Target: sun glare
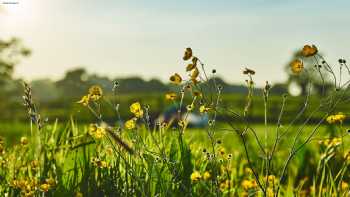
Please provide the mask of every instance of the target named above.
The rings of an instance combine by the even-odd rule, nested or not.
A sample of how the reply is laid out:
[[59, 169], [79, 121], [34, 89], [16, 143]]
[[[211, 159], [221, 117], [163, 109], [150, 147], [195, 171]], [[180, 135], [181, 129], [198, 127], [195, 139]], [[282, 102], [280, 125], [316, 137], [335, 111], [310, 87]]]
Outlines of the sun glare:
[[11, 21], [25, 20], [30, 19], [34, 16], [33, 3], [35, 3], [31, 0], [0, 0], [2, 10], [4, 17]]

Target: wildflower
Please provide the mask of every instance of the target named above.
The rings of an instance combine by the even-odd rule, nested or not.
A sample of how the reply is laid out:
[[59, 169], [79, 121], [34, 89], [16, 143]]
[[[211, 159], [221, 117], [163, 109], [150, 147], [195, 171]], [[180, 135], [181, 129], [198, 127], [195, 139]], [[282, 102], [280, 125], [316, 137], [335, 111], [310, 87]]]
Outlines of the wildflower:
[[183, 58], [184, 61], [185, 59], [185, 61], [190, 59], [191, 58], [193, 54], [192, 53], [192, 49], [190, 48], [186, 48]]
[[350, 161], [350, 151], [349, 151], [344, 154], [344, 158], [346, 161]]
[[[197, 66], [198, 58], [193, 56], [192, 61], [193, 65], [196, 66]], [[344, 59], [344, 61], [345, 61], [345, 60]]]
[[178, 123], [179, 126], [183, 128], [185, 128], [187, 125], [187, 121], [185, 120], [180, 120]]
[[223, 155], [221, 156], [225, 155], [225, 148], [221, 147], [219, 150], [220, 155]]
[[37, 160], [33, 160], [33, 162], [32, 160], [30, 164], [32, 169], [35, 169], [39, 167], [39, 161]]
[[100, 99], [102, 97], [103, 93], [102, 88], [100, 86], [94, 85], [95, 86], [91, 86], [89, 89], [89, 94], [92, 100], [96, 101]]
[[337, 123], [341, 123], [345, 120], [346, 116], [340, 112], [339, 113], [335, 115], [331, 115], [326, 118], [328, 119], [326, 119], [329, 124]]
[[328, 147], [332, 147], [339, 146], [342, 142], [341, 138], [334, 138], [332, 139], [327, 139], [320, 142], [321, 144]]
[[194, 109], [194, 105], [192, 104], [186, 106], [187, 111], [192, 111]]
[[247, 191], [248, 190], [254, 188], [258, 187], [257, 186], [257, 184], [255, 180], [243, 180], [241, 184], [242, 188]]
[[194, 171], [191, 175], [191, 177], [190, 177], [193, 182], [194, 182], [198, 181], [202, 178], [200, 173], [198, 171]]
[[248, 175], [252, 174], [252, 172], [251, 168], [247, 167], [244, 169], [244, 170], [246, 174], [250, 174]]
[[309, 46], [311, 45], [305, 45], [302, 50], [302, 54], [304, 57], [308, 57], [313, 56], [316, 54], [317, 54], [318, 50], [315, 45]]
[[176, 93], [172, 92], [170, 92], [165, 95], [165, 99], [168, 100], [172, 101], [176, 99], [177, 96]]
[[341, 183], [341, 190], [347, 190], [349, 188], [349, 184], [347, 182], [343, 181]]
[[243, 72], [244, 75], [254, 75], [255, 73], [255, 71], [251, 69], [247, 68], [245, 68], [245, 70]]
[[205, 171], [203, 175], [204, 180], [209, 180], [211, 178], [211, 174], [207, 171]]
[[130, 107], [131, 114], [132, 112], [135, 116], [135, 117], [139, 118], [143, 116], [143, 111], [139, 102], [137, 102], [133, 103]]
[[105, 128], [100, 127], [99, 126], [94, 134], [94, 136], [96, 139], [100, 139], [103, 138], [104, 135], [105, 137], [106, 133]]
[[51, 187], [55, 187], [56, 183], [55, 179], [51, 178], [49, 178], [44, 181]]
[[110, 156], [113, 154], [113, 148], [110, 146], [109, 145], [106, 149], [106, 154]]
[[275, 181], [275, 176], [273, 175], [269, 175], [268, 177], [268, 181], [274, 183]]
[[211, 108], [204, 105], [201, 105], [199, 108], [199, 112], [201, 113], [205, 113], [209, 112], [210, 109], [211, 111]]
[[230, 184], [229, 180], [224, 180], [226, 181], [221, 182], [219, 186], [221, 191], [225, 191], [228, 187], [229, 189]]
[[75, 197], [83, 197], [83, 194], [81, 192], [77, 192], [75, 195]]
[[175, 84], [178, 85], [182, 82], [182, 80], [181, 76], [177, 73], [173, 74], [175, 75], [170, 76], [170, 81]]
[[81, 100], [80, 99], [77, 103], [84, 105], [82, 106], [87, 106], [89, 104], [90, 100], [90, 95], [86, 95], [82, 97]]
[[198, 97], [202, 97], [202, 93], [198, 91], [194, 91], [193, 94], [193, 96]]
[[136, 123], [135, 119], [131, 119], [125, 122], [125, 127], [130, 130], [135, 128], [136, 127]]
[[292, 61], [290, 65], [291, 67], [292, 72], [296, 74], [298, 74], [303, 70], [304, 66], [302, 61], [298, 59], [297, 59], [293, 61]]
[[199, 72], [198, 68], [194, 68], [191, 73], [191, 79], [195, 79], [199, 76]]
[[97, 124], [90, 124], [89, 127], [89, 134], [92, 135], [93, 135], [94, 131], [95, 133], [98, 127]]
[[40, 190], [44, 192], [48, 192], [49, 188], [50, 188], [49, 184], [45, 183], [40, 185]]
[[27, 137], [21, 137], [20, 140], [21, 145], [25, 146], [25, 145], [29, 144], [27, 143], [29, 142]]
[[267, 188], [267, 197], [273, 197], [274, 196], [274, 192], [272, 188]]
[[186, 71], [190, 71], [194, 69], [195, 68], [197, 67], [193, 64], [188, 64], [186, 68]]

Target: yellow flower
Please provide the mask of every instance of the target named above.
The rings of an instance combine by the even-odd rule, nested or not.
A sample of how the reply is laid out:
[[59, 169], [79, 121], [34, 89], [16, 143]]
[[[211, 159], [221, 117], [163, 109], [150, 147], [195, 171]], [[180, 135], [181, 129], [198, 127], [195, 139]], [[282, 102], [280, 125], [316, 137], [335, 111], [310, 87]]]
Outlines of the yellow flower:
[[186, 71], [190, 71], [194, 69], [195, 68], [197, 67], [193, 64], [188, 64], [186, 68]]
[[77, 192], [75, 196], [76, 197], [83, 197], [83, 194], [81, 192]]
[[170, 92], [165, 95], [165, 99], [168, 100], [172, 101], [176, 99], [177, 96], [176, 93], [172, 92]]
[[211, 178], [211, 174], [207, 171], [205, 171], [203, 175], [204, 180], [209, 180]]
[[304, 68], [303, 63], [301, 60], [297, 59], [293, 61], [292, 62], [290, 65], [293, 73], [297, 74], [301, 73], [301, 72], [303, 69]]
[[192, 49], [190, 48], [186, 48], [183, 58], [184, 61], [185, 59], [185, 61], [190, 59], [192, 56]]
[[193, 96], [198, 97], [202, 97], [202, 93], [198, 91], [194, 91], [193, 94]]
[[219, 186], [221, 191], [224, 191], [229, 188], [230, 184], [229, 180], [228, 180], [221, 182]]
[[241, 184], [241, 185], [244, 190], [248, 190], [252, 188], [254, 188], [254, 186], [255, 186], [253, 181], [247, 180], [243, 180]]
[[198, 181], [202, 178], [200, 173], [198, 171], [194, 171], [191, 175], [191, 177], [190, 177], [192, 181], [196, 182], [197, 181]]
[[180, 120], [178, 123], [178, 124], [180, 127], [185, 128], [186, 127], [188, 122], [185, 120]]
[[100, 86], [95, 85], [91, 87], [90, 86], [89, 93], [89, 94], [92, 100], [96, 101], [100, 99], [101, 98], [103, 94], [102, 90]]
[[131, 114], [132, 112], [135, 116], [135, 117], [139, 118], [143, 116], [143, 111], [139, 102], [137, 102], [133, 103], [130, 107]]
[[94, 134], [92, 133], [95, 133], [98, 127], [97, 124], [90, 124], [89, 127], [89, 134], [92, 135]]
[[87, 106], [89, 104], [90, 100], [90, 95], [86, 95], [82, 97], [81, 100], [80, 99], [77, 103], [84, 105], [82, 106]]
[[125, 122], [125, 127], [130, 130], [135, 128], [136, 127], [136, 123], [135, 119], [131, 119]]
[[94, 136], [96, 139], [100, 139], [103, 138], [106, 134], [106, 132], [104, 128], [100, 127], [99, 126], [94, 134]]
[[209, 111], [211, 108], [204, 105], [201, 105], [199, 109], [200, 114], [201, 113], [205, 113], [209, 112]]
[[269, 175], [268, 177], [268, 181], [274, 183], [275, 181], [275, 176], [273, 175]]
[[349, 188], [349, 184], [344, 181], [342, 181], [341, 184], [341, 189], [343, 190], [347, 190]]
[[198, 68], [194, 68], [191, 73], [191, 79], [195, 79], [199, 76], [199, 72]]
[[221, 147], [220, 149], [219, 147], [219, 151], [220, 155], [223, 155], [221, 156], [225, 155], [225, 148]]
[[193, 56], [192, 60], [192, 64], [194, 65], [195, 68], [197, 66], [198, 58]]
[[49, 190], [50, 186], [46, 183], [40, 185], [40, 190], [44, 192], [47, 192]]
[[346, 116], [340, 112], [338, 114], [334, 115], [332, 115], [328, 116], [326, 120], [327, 120], [327, 122], [331, 124], [336, 123], [342, 123], [346, 118]]
[[178, 85], [181, 84], [182, 80], [181, 76], [177, 73], [173, 74], [175, 75], [170, 76], [170, 81], [174, 84]]
[[243, 72], [244, 75], [254, 75], [255, 73], [255, 71], [251, 69], [247, 68], [245, 68], [245, 70]]
[[186, 106], [187, 111], [192, 111], [194, 109], [194, 105], [192, 104]]
[[21, 145], [25, 146], [25, 145], [29, 144], [27, 143], [29, 142], [27, 137], [21, 137], [20, 140]]
[[302, 55], [306, 57], [315, 56], [313, 55], [317, 54], [318, 50], [315, 45], [309, 46], [311, 45], [305, 45], [302, 50]]
[[49, 186], [50, 187], [55, 187], [56, 186], [56, 182], [55, 179], [51, 178], [46, 179], [45, 181]]

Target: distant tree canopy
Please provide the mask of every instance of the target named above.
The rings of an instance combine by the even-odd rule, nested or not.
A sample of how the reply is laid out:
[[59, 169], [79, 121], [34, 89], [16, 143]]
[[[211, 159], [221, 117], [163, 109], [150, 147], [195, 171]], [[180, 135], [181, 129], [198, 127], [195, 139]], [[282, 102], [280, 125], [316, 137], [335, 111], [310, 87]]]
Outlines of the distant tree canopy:
[[15, 38], [11, 39], [6, 41], [7, 40], [1, 40], [0, 38], [0, 86], [5, 84], [7, 80], [11, 79], [14, 69], [15, 66], [20, 62], [21, 58], [25, 57], [30, 55], [30, 50], [24, 47], [19, 39]]

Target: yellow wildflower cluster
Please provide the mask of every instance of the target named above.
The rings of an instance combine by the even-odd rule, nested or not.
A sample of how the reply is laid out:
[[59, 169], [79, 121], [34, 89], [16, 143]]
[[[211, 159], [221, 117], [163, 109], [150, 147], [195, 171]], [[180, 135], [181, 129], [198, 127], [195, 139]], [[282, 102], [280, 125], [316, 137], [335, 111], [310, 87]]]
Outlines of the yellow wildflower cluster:
[[15, 179], [10, 182], [10, 186], [21, 191], [21, 195], [29, 197], [34, 195], [36, 192], [37, 191], [48, 192], [48, 191], [56, 186], [56, 181], [52, 178], [48, 178], [41, 184], [39, 184], [38, 180], [34, 179], [18, 179], [20, 180]]
[[339, 123], [343, 123], [343, 122], [346, 118], [346, 117], [343, 113], [339, 112], [339, 113], [335, 115], [331, 115], [326, 118], [328, 119], [326, 119], [329, 124]]
[[91, 101], [98, 101], [101, 97], [102, 99], [103, 93], [102, 88], [100, 86], [94, 85], [89, 88], [88, 94], [83, 96], [80, 101], [76, 102], [81, 104], [83, 104], [81, 105], [88, 106], [90, 102]]
[[142, 108], [140, 103], [138, 102], [136, 102], [130, 105], [130, 112], [133, 113], [134, 117], [126, 121], [124, 125], [126, 129], [128, 129], [130, 130], [135, 128], [136, 126], [136, 122], [138, 118], [142, 118], [144, 114], [144, 112]]
[[248, 190], [257, 188], [257, 184], [255, 180], [243, 180], [241, 184], [242, 188], [247, 191]]
[[192, 62], [187, 65], [186, 70], [188, 72], [190, 72], [190, 76], [193, 83], [197, 83], [198, 82], [197, 78], [199, 75], [199, 69], [197, 68], [197, 64], [199, 60], [198, 59], [197, 57], [193, 56], [193, 53], [191, 48], [186, 48], [183, 59], [184, 60], [186, 61], [191, 59]]
[[334, 138], [332, 139], [326, 139], [318, 142], [320, 143], [320, 144], [325, 146], [328, 147], [332, 147], [339, 146], [342, 142], [341, 138]]
[[107, 168], [108, 167], [108, 163], [107, 162], [95, 157], [94, 158], [93, 157], [91, 161], [92, 163], [95, 167], [103, 168]]
[[202, 179], [203, 177], [203, 180], [207, 181], [207, 180], [211, 179], [211, 175], [210, 172], [206, 171], [205, 171], [202, 176], [201, 173], [198, 171], [194, 171], [191, 175], [191, 177], [190, 177], [193, 182], [196, 182]]
[[101, 139], [106, 135], [106, 131], [105, 128], [102, 127], [97, 125], [98, 124], [90, 124], [89, 129], [89, 134], [96, 139]]

